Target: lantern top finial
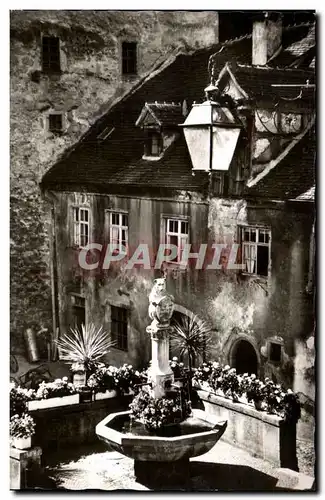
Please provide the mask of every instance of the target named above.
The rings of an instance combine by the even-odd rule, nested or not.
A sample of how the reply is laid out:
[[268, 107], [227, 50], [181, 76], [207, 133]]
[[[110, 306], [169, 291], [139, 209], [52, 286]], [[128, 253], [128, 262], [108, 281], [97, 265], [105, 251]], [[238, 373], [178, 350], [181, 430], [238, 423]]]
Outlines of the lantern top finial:
[[210, 95], [213, 92], [215, 92], [219, 90], [218, 87], [213, 84], [213, 80], [211, 78], [211, 81], [209, 85], [204, 89], [205, 95], [206, 93], [206, 98], [207, 100], [211, 100]]

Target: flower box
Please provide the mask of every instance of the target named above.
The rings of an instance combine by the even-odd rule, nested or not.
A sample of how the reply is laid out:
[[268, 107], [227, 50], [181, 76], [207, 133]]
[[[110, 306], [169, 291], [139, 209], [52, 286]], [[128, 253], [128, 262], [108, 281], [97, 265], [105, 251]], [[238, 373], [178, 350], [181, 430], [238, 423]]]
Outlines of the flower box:
[[21, 437], [23, 438], [13, 437], [12, 440], [12, 444], [14, 448], [21, 450], [23, 450], [31, 448], [31, 436], [27, 437]]
[[79, 394], [73, 394], [61, 397], [56, 397], [52, 398], [29, 401], [28, 402], [28, 410], [31, 411], [46, 408], [58, 407], [76, 404], [79, 404]]
[[227, 430], [223, 436], [223, 440], [240, 448], [245, 449], [256, 456], [272, 463], [277, 467], [282, 467], [297, 470], [296, 439], [296, 423], [286, 423], [281, 417], [274, 415], [270, 415], [265, 412], [256, 410], [254, 406], [232, 401], [209, 392], [198, 390], [197, 394], [202, 401], [206, 412], [213, 415], [218, 419], [227, 420]]
[[117, 396], [117, 391], [115, 390], [106, 390], [105, 392], [101, 392], [95, 393], [95, 401], [107, 399], [113, 398]]

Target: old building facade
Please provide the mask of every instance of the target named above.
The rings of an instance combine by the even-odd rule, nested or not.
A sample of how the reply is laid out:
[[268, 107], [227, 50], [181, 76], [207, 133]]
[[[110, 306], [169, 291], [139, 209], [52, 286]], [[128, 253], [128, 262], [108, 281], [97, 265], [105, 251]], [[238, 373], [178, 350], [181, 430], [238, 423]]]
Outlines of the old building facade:
[[[118, 363], [128, 361], [140, 366], [149, 360], [149, 341], [146, 334], [148, 297], [153, 278], [161, 275], [162, 266], [156, 266], [159, 245], [172, 243], [181, 248], [190, 243], [192, 252], [199, 252], [201, 244], [223, 243], [224, 247], [217, 261], [218, 268], [195, 269], [197, 257], [183, 270], [178, 255], [163, 270], [167, 277], [167, 287], [176, 300], [175, 317], [194, 314], [211, 325], [213, 346], [209, 356], [236, 367], [240, 371], [254, 371], [260, 376], [268, 376], [288, 386], [293, 382], [296, 339], [307, 339], [313, 328], [313, 295], [309, 293], [312, 276], [311, 242], [314, 219], [313, 199], [315, 142], [314, 133], [314, 24], [302, 25], [283, 30], [278, 19], [263, 19], [257, 19], [252, 35], [219, 45], [216, 51], [199, 50], [190, 55], [179, 55], [174, 62], [140, 86], [95, 123], [84, 140], [73, 151], [69, 151], [43, 178], [42, 187], [52, 207], [52, 236], [53, 318], [62, 335], [71, 325], [89, 321], [102, 324], [114, 337], [118, 344], [109, 355], [109, 362]], [[243, 124], [231, 165], [226, 173], [195, 171], [180, 125], [188, 115], [193, 101], [202, 100], [203, 90], [210, 81], [218, 90], [218, 95]], [[128, 249], [128, 257], [110, 266], [106, 250], [112, 242]], [[80, 248], [93, 242], [98, 246], [87, 254], [88, 269], [80, 264]], [[134, 255], [145, 261], [147, 248], [150, 265], [127, 266]], [[277, 43], [270, 46], [268, 37], [278, 30]], [[229, 268], [229, 261], [244, 266], [241, 270]], [[256, 36], [262, 44], [256, 46]]]
[[11, 98], [11, 282], [11, 339], [13, 348], [20, 350], [23, 330], [30, 325], [37, 330], [42, 326], [52, 329], [51, 281], [53, 277], [50, 272], [49, 222], [47, 202], [40, 197], [39, 183], [43, 175], [65, 150], [77, 142], [93, 123], [112, 103], [149, 74], [173, 60], [177, 52], [212, 45], [218, 42], [218, 12], [152, 11], [53, 11], [12, 11], [10, 22], [11, 37], [10, 52]]

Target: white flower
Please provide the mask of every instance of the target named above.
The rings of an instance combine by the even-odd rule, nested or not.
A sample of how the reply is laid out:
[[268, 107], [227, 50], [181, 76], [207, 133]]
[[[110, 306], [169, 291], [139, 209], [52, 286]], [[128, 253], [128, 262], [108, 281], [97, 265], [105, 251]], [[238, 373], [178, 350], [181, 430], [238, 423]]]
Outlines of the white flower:
[[219, 367], [219, 363], [217, 362], [213, 362], [212, 364], [213, 368], [218, 368]]
[[178, 359], [178, 357], [174, 356], [172, 359], [172, 361], [177, 361]]

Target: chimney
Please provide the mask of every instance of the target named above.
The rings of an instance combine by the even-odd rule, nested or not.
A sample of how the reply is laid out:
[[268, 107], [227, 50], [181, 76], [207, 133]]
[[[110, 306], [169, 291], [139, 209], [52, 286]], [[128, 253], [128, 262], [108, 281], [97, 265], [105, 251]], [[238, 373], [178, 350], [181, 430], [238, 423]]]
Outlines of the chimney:
[[282, 19], [281, 14], [274, 12], [264, 12], [253, 21], [252, 46], [252, 65], [258, 65], [262, 66], [266, 65], [268, 60], [280, 49], [282, 42]]

